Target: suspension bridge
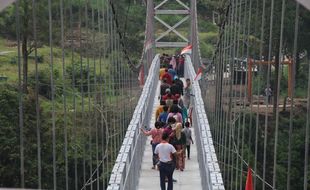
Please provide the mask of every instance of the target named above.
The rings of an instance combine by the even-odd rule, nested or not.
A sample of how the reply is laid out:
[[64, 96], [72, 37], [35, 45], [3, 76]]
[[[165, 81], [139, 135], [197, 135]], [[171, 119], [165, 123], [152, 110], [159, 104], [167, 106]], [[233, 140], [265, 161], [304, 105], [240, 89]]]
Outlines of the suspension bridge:
[[[174, 171], [174, 189], [216, 190], [233, 189], [309, 189], [309, 142], [310, 96], [309, 37], [310, 14], [308, 1], [267, 0], [230, 0], [218, 2], [218, 7], [205, 17], [199, 17], [198, 11], [203, 11], [202, 1], [164, 0], [130, 1], [125, 13], [119, 13], [121, 2], [109, 0], [61, 0], [57, 1], [25, 0], [2, 0], [0, 6], [0, 27], [3, 32], [0, 39], [0, 188], [33, 189], [76, 189], [140, 190], [160, 188], [159, 171], [151, 169], [152, 152], [149, 139], [139, 130], [146, 126], [152, 128], [156, 119], [154, 111], [159, 104], [161, 53], [179, 50], [190, 45], [191, 53], [185, 55], [183, 82], [187, 78], [192, 81], [191, 114], [194, 143], [192, 147], [191, 160], [186, 160], [185, 171]], [[132, 29], [128, 23], [133, 13], [130, 6], [140, 7], [145, 15], [145, 32], [130, 38], [125, 31]], [[202, 58], [209, 46], [204, 43], [202, 32], [199, 28], [199, 21], [216, 30], [216, 41], [211, 45], [214, 50], [209, 57]], [[142, 51], [139, 61], [130, 58], [136, 48]], [[137, 38], [144, 43], [127, 45]], [[202, 79], [195, 80], [198, 72], [202, 72]], [[205, 23], [208, 19], [213, 21], [212, 26]]]

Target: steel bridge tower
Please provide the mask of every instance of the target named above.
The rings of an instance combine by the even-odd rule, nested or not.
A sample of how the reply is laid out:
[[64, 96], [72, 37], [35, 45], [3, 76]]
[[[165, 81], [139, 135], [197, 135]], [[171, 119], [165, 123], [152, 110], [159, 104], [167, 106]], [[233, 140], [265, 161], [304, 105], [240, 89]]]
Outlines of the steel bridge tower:
[[[150, 47], [146, 53], [147, 55], [147, 62], [150, 63], [154, 56], [155, 48], [181, 48], [189, 45], [193, 45], [192, 54], [192, 58], [194, 66], [200, 65], [199, 60], [199, 52], [197, 30], [197, 0], [190, 0], [189, 6], [180, 0], [162, 0], [158, 1], [154, 0], [147, 0], [147, 6], [146, 41], [146, 46]], [[184, 17], [172, 26], [162, 19], [161, 18], [162, 15], [179, 16]], [[187, 36], [181, 33], [178, 29], [183, 23], [183, 25], [188, 21], [188, 32]], [[155, 23], [158, 23], [166, 28], [166, 30], [158, 35], [155, 29]], [[170, 4], [173, 3], [178, 7], [182, 7], [174, 10], [165, 8], [165, 5], [169, 2]], [[170, 33], [174, 33], [177, 37], [177, 38], [171, 41], [167, 40]]]

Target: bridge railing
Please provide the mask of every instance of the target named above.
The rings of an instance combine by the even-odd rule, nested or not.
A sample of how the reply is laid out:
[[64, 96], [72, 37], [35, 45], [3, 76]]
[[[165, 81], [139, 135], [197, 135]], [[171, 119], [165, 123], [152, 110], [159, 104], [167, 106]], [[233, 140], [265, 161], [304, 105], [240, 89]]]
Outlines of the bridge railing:
[[[108, 190], [136, 189], [138, 184], [139, 176], [145, 145], [146, 137], [140, 133], [139, 128], [147, 125], [151, 119], [154, 99], [156, 89], [158, 82], [159, 59], [159, 55], [156, 55], [151, 65], [149, 75], [147, 78], [146, 82], [130, 123], [127, 130], [123, 143], [121, 147], [114, 166], [112, 172], [109, 182]], [[191, 104], [193, 107], [193, 125], [195, 128], [196, 142], [198, 150], [200, 150], [198, 156], [199, 167], [202, 180], [202, 186], [212, 190], [224, 189], [223, 181], [213, 143], [212, 137], [208, 120], [205, 110], [200, 88], [198, 82], [194, 82], [192, 86], [193, 93], [196, 97], [192, 98]], [[185, 77], [193, 80], [196, 75], [190, 57], [186, 55], [185, 70]]]
[[156, 93], [156, 88], [159, 80], [158, 75], [160, 64], [159, 53], [153, 60], [150, 68], [149, 73], [139, 100], [134, 112], [132, 119], [129, 125], [124, 139], [111, 174], [109, 182], [108, 190], [121, 190], [125, 189], [128, 190], [132, 189], [136, 189], [138, 184], [139, 176], [145, 145], [146, 137], [140, 133], [140, 128], [148, 124], [151, 119], [154, 100], [154, 97]]
[[198, 159], [201, 177], [202, 185], [205, 189], [214, 190], [224, 190], [223, 180], [214, 147], [208, 119], [206, 114], [199, 84], [197, 81], [193, 81], [196, 75], [190, 56], [186, 56], [185, 65], [185, 78], [190, 78], [193, 82], [192, 87], [192, 91], [194, 96], [191, 100], [191, 104], [193, 108], [192, 116], [193, 122], [193, 127], [195, 128], [196, 144], [198, 150]]

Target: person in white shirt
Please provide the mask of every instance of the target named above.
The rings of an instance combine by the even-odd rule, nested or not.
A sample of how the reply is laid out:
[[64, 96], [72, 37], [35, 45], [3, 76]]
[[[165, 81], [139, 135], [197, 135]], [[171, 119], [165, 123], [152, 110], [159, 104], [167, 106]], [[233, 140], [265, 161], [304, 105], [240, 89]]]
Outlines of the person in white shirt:
[[175, 169], [175, 163], [174, 159], [176, 155], [176, 150], [172, 145], [168, 143], [169, 138], [169, 134], [168, 134], [164, 132], [162, 136], [162, 140], [160, 144], [157, 145], [154, 152], [158, 155], [159, 159], [159, 164], [158, 164], [160, 175], [160, 184], [161, 190], [166, 190], [165, 180], [167, 176], [168, 182], [168, 186], [167, 190], [173, 190], [173, 173]]

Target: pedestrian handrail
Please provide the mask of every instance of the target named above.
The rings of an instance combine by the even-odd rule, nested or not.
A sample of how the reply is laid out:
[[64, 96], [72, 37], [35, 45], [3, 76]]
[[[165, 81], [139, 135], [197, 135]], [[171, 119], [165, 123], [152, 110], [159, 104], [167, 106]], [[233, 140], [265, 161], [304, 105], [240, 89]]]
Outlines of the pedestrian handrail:
[[[159, 80], [158, 75], [160, 64], [160, 56], [156, 55], [152, 62], [146, 82], [139, 100], [134, 112], [132, 119], [129, 125], [110, 177], [108, 190], [125, 190], [136, 189], [139, 181], [140, 170], [144, 151], [146, 142], [146, 137], [140, 133], [140, 128], [148, 124], [151, 119], [154, 100], [156, 93], [156, 89]], [[191, 101], [191, 104], [193, 108], [192, 115], [193, 125], [195, 128], [195, 132], [197, 148], [199, 150], [198, 159], [203, 188], [213, 190], [224, 190], [223, 180], [214, 147], [208, 119], [206, 114], [199, 84], [198, 82], [192, 80], [195, 78], [196, 74], [193, 67], [190, 56], [186, 56], [185, 63], [185, 77], [190, 78], [193, 82], [192, 89], [194, 96]]]
[[151, 119], [152, 113], [152, 109], [157, 86], [159, 79], [158, 73], [160, 65], [160, 56], [158, 53], [153, 60], [150, 68], [148, 74], [145, 84], [137, 105], [134, 112], [132, 119], [128, 127], [121, 147], [112, 171], [109, 182], [108, 190], [125, 190], [136, 189], [138, 183], [143, 154], [145, 147], [146, 137], [140, 133], [140, 128], [148, 124]]
[[192, 85], [192, 92], [195, 96], [191, 98], [191, 105], [193, 109], [192, 114], [192, 120], [193, 124], [192, 125], [195, 129], [196, 142], [198, 153], [198, 159], [199, 165], [202, 184], [203, 189], [216, 190], [223, 190], [225, 189], [222, 176], [216, 155], [211, 132], [207, 116], [205, 111], [203, 99], [201, 93], [200, 87], [198, 81], [194, 81], [196, 75], [190, 56], [186, 55], [185, 62], [185, 78], [189, 78], [193, 81]]

